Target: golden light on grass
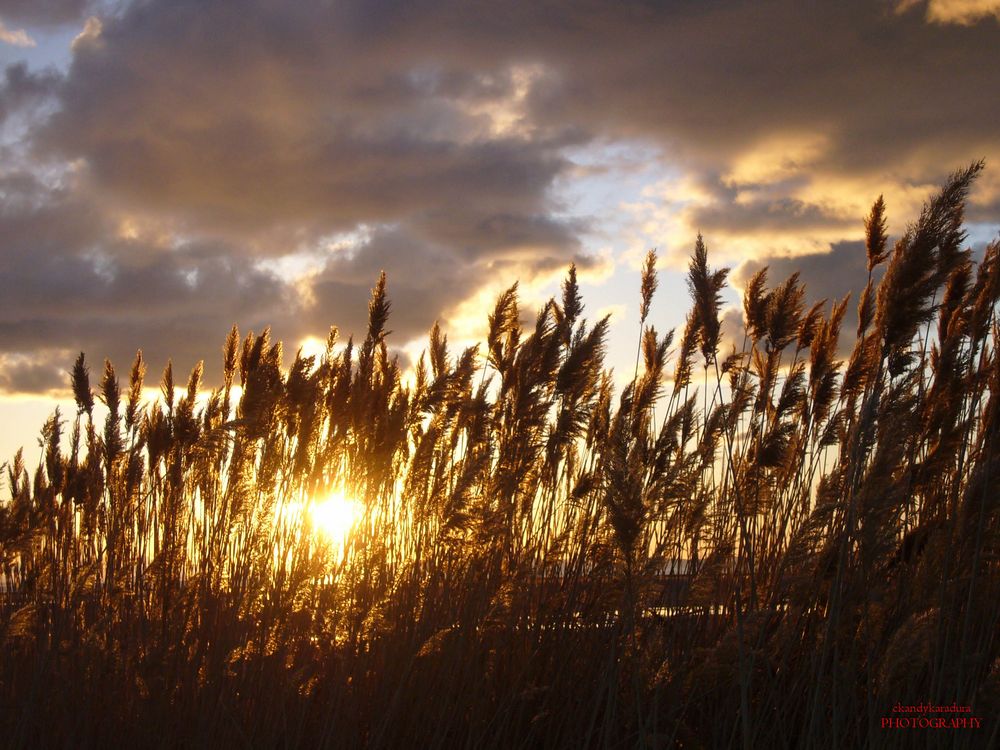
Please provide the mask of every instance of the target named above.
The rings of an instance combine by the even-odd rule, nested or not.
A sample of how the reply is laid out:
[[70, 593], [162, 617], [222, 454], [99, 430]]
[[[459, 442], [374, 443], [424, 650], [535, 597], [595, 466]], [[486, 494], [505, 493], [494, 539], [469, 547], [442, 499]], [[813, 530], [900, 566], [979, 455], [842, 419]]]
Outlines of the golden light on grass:
[[363, 506], [359, 501], [347, 495], [342, 490], [335, 490], [317, 500], [309, 509], [310, 521], [315, 532], [326, 542], [336, 547], [344, 546], [352, 530], [360, 519], [363, 512]]
[[[990, 711], [999, 662], [1000, 580], [992, 557], [1000, 545], [1000, 505], [993, 501], [1000, 447], [1000, 240], [989, 244], [977, 263], [960, 227], [965, 198], [982, 163], [957, 171], [903, 237], [890, 246], [882, 198], [865, 218], [864, 267], [879, 272], [859, 298], [811, 306], [798, 274], [776, 283], [762, 267], [745, 284], [742, 349], [723, 354], [723, 306], [728, 270], [715, 268], [699, 235], [686, 277], [692, 303], [679, 341], [656, 332], [656, 254], [648, 252], [640, 288], [632, 379], [615, 389], [606, 347], [609, 321], [587, 324], [575, 269], [526, 329], [516, 284], [502, 292], [488, 317], [486, 348], [450, 352], [439, 327], [429, 337], [430, 364], [407, 388], [385, 338], [390, 306], [383, 274], [371, 295], [367, 336], [314, 367], [283, 370], [281, 346], [233, 327], [223, 350], [226, 391], [204, 392], [199, 364], [183, 389], [168, 367], [155, 402], [145, 398], [142, 357], [136, 358], [125, 390], [108, 362], [96, 393], [83, 354], [70, 371], [76, 414], [56, 412], [42, 426], [42, 459], [35, 471], [19, 452], [0, 473], [0, 706], [0, 734], [19, 746], [144, 745], [152, 725], [167, 746], [324, 744], [332, 737], [349, 747], [441, 744], [450, 737], [471, 745], [581, 747], [615, 736], [671, 744], [655, 727], [671, 727], [673, 740], [728, 747], [741, 732], [744, 746], [881, 746], [865, 733], [907, 696], [971, 696], [962, 713]], [[859, 304], [854, 349], [843, 359], [841, 330], [848, 304]], [[927, 643], [913, 676], [911, 643]], [[770, 713], [798, 718], [774, 725]]]

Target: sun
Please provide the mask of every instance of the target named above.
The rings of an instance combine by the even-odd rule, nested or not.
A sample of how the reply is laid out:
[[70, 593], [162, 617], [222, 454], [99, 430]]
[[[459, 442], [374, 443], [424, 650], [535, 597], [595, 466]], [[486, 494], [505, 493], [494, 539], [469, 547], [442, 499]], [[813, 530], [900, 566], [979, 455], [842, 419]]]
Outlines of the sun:
[[363, 512], [363, 506], [355, 499], [347, 496], [341, 491], [333, 491], [312, 505], [309, 512], [314, 529], [330, 543], [337, 546], [341, 546], [345, 544], [351, 531], [360, 518]]

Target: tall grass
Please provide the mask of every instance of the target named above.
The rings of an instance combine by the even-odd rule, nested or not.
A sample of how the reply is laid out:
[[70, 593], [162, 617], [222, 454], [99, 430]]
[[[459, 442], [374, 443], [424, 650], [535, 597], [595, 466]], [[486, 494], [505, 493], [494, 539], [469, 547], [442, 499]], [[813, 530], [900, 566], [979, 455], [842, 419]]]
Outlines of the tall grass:
[[[200, 364], [182, 386], [168, 365], [156, 404], [142, 402], [145, 366], [138, 354], [124, 385], [110, 362], [94, 383], [82, 354], [71, 371], [77, 414], [54, 414], [43, 427], [44, 456], [32, 471], [19, 455], [6, 467], [9, 499], [0, 504], [3, 604], [0, 614], [0, 732], [10, 746], [607, 747], [847, 747], [933, 744], [983, 748], [996, 739], [1000, 702], [1000, 326], [1000, 244], [991, 244], [978, 264], [964, 247], [963, 204], [981, 163], [955, 174], [890, 250], [881, 198], [866, 221], [869, 284], [860, 295], [854, 350], [841, 362], [841, 329], [848, 298], [807, 308], [797, 274], [770, 287], [766, 269], [753, 276], [744, 293], [745, 335], [741, 350], [721, 351], [720, 305], [728, 271], [712, 269], [706, 244], [699, 236], [688, 272], [692, 308], [677, 344], [647, 323], [656, 286], [655, 254], [645, 262], [635, 378], [617, 394], [604, 362], [609, 320], [588, 321], [573, 267], [556, 299], [524, 325], [516, 284], [498, 297], [484, 346], [454, 352], [437, 326], [408, 386], [387, 347], [388, 293], [384, 274], [371, 293], [368, 334], [339, 348], [335, 329], [322, 357], [297, 356], [287, 373], [270, 335], [230, 333], [223, 350], [223, 383], [205, 394]], [[894, 703], [967, 703], [988, 720], [979, 732], [890, 733], [878, 724]], [[359, 499], [364, 513], [343, 548], [315, 531], [310, 508], [334, 488]]]

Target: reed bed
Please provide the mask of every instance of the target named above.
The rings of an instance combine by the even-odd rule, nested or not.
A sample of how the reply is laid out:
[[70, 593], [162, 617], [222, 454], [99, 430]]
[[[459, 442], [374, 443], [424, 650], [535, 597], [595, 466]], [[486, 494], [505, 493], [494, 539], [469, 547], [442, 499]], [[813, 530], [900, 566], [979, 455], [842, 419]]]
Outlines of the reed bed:
[[[692, 303], [683, 331], [662, 335], [649, 321], [657, 282], [655, 253], [643, 267], [635, 377], [618, 393], [604, 361], [609, 320], [588, 321], [572, 267], [557, 298], [525, 319], [515, 284], [497, 299], [484, 345], [454, 352], [437, 326], [410, 383], [386, 346], [390, 304], [384, 274], [372, 291], [366, 337], [340, 345], [334, 329], [322, 357], [297, 356], [288, 370], [268, 333], [230, 333], [223, 348], [223, 384], [207, 391], [199, 364], [183, 384], [167, 366], [155, 404], [142, 401], [145, 367], [140, 352], [123, 384], [110, 362], [96, 378], [82, 354], [71, 370], [76, 414], [54, 414], [42, 428], [44, 455], [36, 468], [11, 459], [0, 509], [0, 734], [11, 747], [740, 747], [744, 748], [981, 747], [997, 742], [1000, 711], [1000, 344], [1000, 244], [993, 242], [977, 262], [964, 246], [963, 204], [982, 163], [955, 173], [891, 247], [881, 198], [866, 219], [869, 283], [859, 296], [807, 306], [798, 275], [772, 284], [764, 268], [743, 292], [745, 334], [741, 349], [722, 350], [721, 301], [728, 270], [712, 268], [706, 243], [698, 237], [687, 274]], [[985, 723], [978, 731], [889, 732], [879, 724], [896, 703], [970, 704]], [[332, 491], [356, 498], [361, 510], [345, 543], [318, 533], [313, 508]], [[841, 332], [848, 304], [858, 307], [858, 330]]]

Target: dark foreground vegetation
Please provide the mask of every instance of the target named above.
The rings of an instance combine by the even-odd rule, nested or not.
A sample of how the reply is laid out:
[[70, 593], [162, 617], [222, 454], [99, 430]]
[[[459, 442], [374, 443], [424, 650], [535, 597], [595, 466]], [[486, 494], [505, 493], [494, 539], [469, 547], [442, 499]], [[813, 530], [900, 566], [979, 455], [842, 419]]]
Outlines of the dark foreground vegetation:
[[[759, 272], [744, 291], [746, 337], [741, 350], [720, 350], [720, 297], [727, 271], [711, 269], [700, 237], [688, 271], [693, 306], [677, 338], [647, 326], [656, 283], [653, 253], [642, 278], [640, 340], [633, 383], [615, 394], [603, 359], [608, 320], [587, 322], [572, 268], [561, 293], [524, 325], [515, 286], [498, 298], [485, 346], [452, 353], [436, 327], [414, 381], [406, 385], [385, 343], [389, 307], [384, 276], [372, 292], [367, 338], [316, 359], [300, 357], [284, 372], [280, 344], [233, 330], [224, 347], [224, 384], [205, 397], [198, 367], [183, 386], [167, 367], [157, 403], [143, 404], [141, 355], [122, 386], [110, 363], [92, 385], [82, 355], [71, 373], [77, 415], [54, 415], [43, 428], [44, 456], [37, 469], [11, 460], [0, 515], [2, 594], [0, 613], [0, 738], [11, 747], [743, 747], [989, 747], [1000, 723], [1000, 327], [1000, 245], [993, 243], [976, 263], [964, 247], [963, 204], [980, 163], [954, 175], [903, 236], [889, 245], [881, 198], [866, 221], [870, 284], [856, 297], [806, 307], [798, 278], [772, 281]], [[970, 705], [980, 729], [895, 731], [880, 726], [896, 706], [925, 702]], [[333, 487], [359, 498], [365, 511], [345, 549], [314, 531], [308, 508]], [[858, 308], [857, 331], [840, 331], [848, 304]]]

